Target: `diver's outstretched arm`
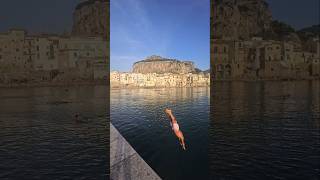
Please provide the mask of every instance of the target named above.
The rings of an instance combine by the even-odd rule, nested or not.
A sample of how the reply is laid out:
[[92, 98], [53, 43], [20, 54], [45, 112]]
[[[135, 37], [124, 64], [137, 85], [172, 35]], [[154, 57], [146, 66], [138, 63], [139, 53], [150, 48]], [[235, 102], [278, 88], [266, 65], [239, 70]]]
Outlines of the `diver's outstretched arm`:
[[166, 107], [165, 112], [169, 117], [171, 121], [174, 120], [175, 120], [175, 118], [173, 114], [172, 115], [172, 110], [168, 108], [167, 109]]

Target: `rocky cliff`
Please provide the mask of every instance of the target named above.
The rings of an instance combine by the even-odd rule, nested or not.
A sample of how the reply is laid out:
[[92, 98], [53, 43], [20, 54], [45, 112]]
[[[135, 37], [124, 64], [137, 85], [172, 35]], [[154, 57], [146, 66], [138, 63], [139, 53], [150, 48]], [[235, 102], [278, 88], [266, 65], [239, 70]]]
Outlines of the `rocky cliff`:
[[272, 31], [272, 16], [267, 3], [263, 0], [213, 0], [211, 6], [211, 38], [218, 39], [248, 39], [253, 36], [266, 32]]
[[151, 56], [143, 60], [139, 61], [133, 64], [133, 73], [188, 73], [195, 72], [195, 68], [193, 62], [187, 61], [181, 61], [174, 59], [172, 59], [164, 58], [160, 56]]
[[310, 40], [308, 39], [319, 38], [320, 36], [320, 24], [318, 25], [314, 25], [310, 27], [307, 27], [297, 31], [298, 34], [301, 40], [306, 41]]
[[108, 0], [87, 0], [77, 5], [77, 6], [73, 14], [73, 20], [72, 35], [79, 36], [101, 36], [105, 38], [105, 39], [109, 39], [109, 35], [110, 17], [109, 9], [110, 1]]

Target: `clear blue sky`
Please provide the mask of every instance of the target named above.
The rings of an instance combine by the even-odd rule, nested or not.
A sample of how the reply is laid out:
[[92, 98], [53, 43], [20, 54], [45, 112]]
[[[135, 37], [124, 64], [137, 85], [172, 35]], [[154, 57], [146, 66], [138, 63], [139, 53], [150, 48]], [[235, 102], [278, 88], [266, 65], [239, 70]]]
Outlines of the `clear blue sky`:
[[210, 47], [209, 43], [210, 25], [210, 0], [111, 0], [111, 52], [111, 70], [130, 71], [133, 63], [146, 57], [152, 55], [159, 55], [165, 57], [194, 61], [196, 66], [203, 70], [209, 69], [210, 59]]
[[0, 32], [6, 31], [11, 28], [22, 28], [27, 30], [31, 33], [61, 33], [65, 31], [70, 31], [72, 26], [73, 11], [80, 0], [1, 0], [0, 13]]
[[320, 1], [318, 0], [267, 0], [265, 1], [269, 3], [271, 11], [272, 11], [273, 19], [282, 21], [290, 25], [297, 30], [314, 25], [319, 24], [320, 24]]

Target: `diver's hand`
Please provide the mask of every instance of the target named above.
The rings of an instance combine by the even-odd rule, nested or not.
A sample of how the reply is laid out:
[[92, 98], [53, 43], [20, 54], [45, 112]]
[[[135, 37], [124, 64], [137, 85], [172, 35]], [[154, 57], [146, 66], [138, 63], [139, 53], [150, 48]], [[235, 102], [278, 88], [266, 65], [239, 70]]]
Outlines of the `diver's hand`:
[[167, 114], [172, 114], [172, 110], [168, 108], [166, 108], [165, 111]]

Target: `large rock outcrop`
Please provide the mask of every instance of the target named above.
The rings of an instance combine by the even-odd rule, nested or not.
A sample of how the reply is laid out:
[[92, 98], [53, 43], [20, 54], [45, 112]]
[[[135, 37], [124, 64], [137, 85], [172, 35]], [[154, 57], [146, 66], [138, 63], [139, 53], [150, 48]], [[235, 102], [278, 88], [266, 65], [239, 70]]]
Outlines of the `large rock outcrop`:
[[139, 61], [133, 64], [133, 73], [177, 73], [175, 74], [182, 73], [190, 73], [195, 72], [195, 68], [193, 62], [189, 61], [181, 61], [174, 59], [162, 58], [164, 57], [158, 56], [151, 56], [143, 60]]
[[104, 39], [108, 39], [109, 35], [110, 19], [109, 5], [110, 5], [109, 0], [88, 0], [86, 1], [81, 2], [83, 3], [78, 4], [73, 14], [73, 20], [72, 35], [77, 36], [100, 36], [104, 38]]
[[213, 3], [211, 5], [211, 34], [213, 39], [234, 39], [232, 40], [241, 39], [249, 39], [253, 36], [267, 32], [272, 31], [271, 22], [272, 24], [272, 16], [267, 3], [263, 0], [213, 0]]

